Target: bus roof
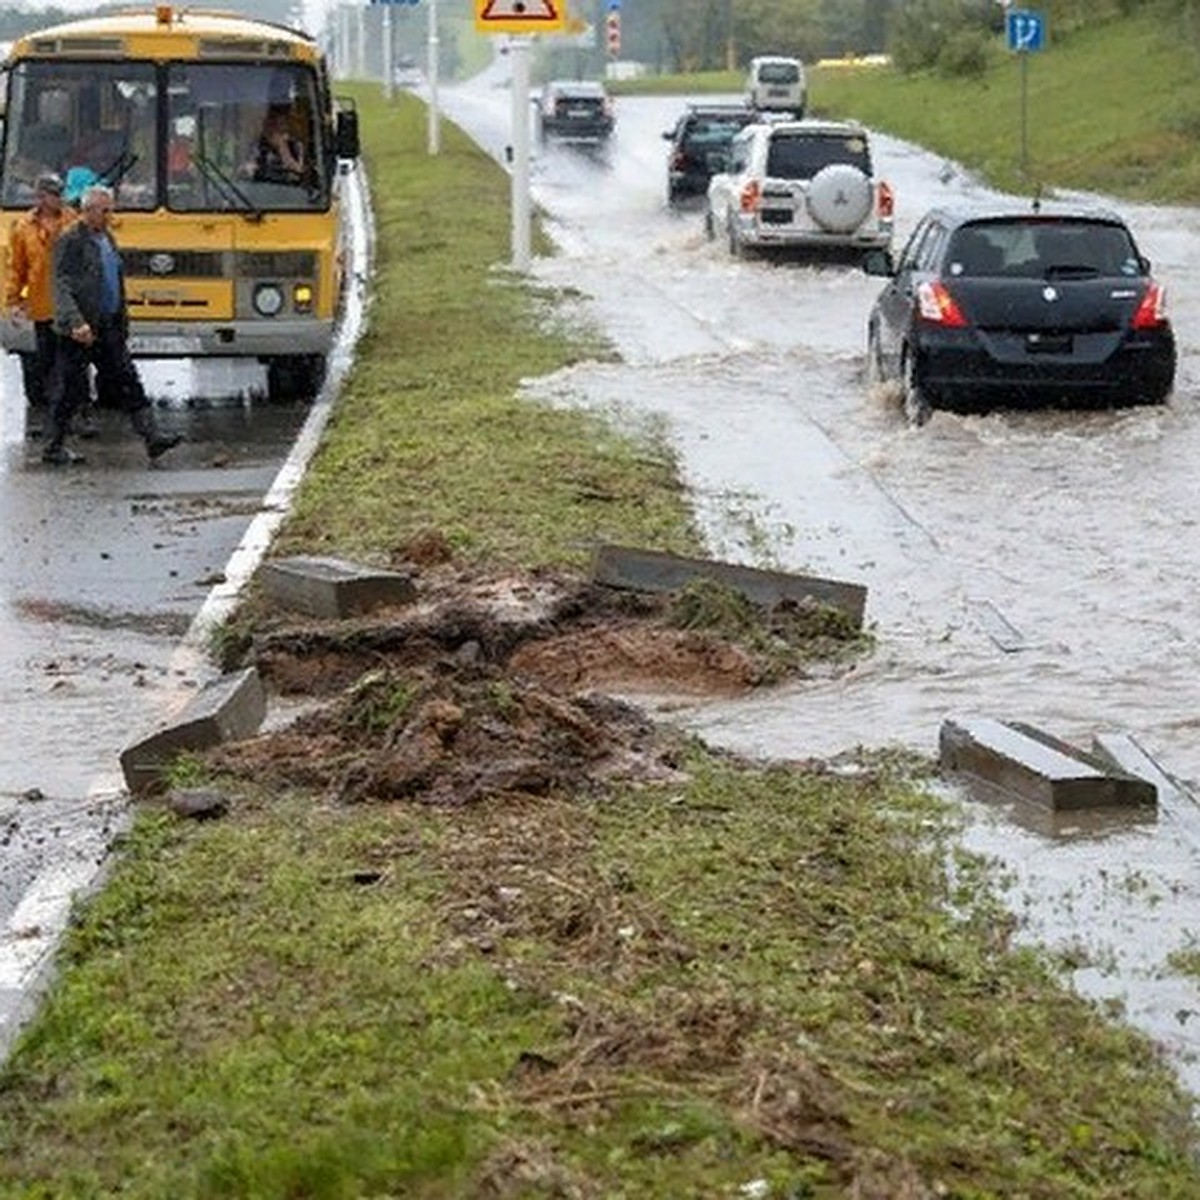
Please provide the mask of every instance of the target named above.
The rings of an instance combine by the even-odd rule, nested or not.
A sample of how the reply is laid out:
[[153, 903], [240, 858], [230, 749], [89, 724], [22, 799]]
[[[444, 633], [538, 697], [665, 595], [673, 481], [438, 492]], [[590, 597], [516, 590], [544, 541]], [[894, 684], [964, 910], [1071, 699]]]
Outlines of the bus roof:
[[[271, 53], [279, 54], [282, 43], [290, 57], [317, 57], [316, 41], [305, 32], [278, 23], [247, 17], [231, 11], [161, 5], [156, 8], [127, 9], [63, 23], [30, 32], [13, 42], [8, 58], [57, 56], [118, 57], [156, 56], [155, 52], [179, 55], [181, 38], [195, 41], [199, 53], [200, 42], [222, 43], [231, 49], [238, 42], [248, 43], [247, 52], [255, 45], [273, 44]], [[105, 52], [105, 41], [117, 42]]]

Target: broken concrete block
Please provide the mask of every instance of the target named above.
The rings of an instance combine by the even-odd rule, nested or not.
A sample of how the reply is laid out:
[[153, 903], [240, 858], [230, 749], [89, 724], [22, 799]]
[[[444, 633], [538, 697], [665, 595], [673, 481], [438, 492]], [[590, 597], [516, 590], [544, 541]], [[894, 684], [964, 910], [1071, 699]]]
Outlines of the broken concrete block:
[[368, 567], [332, 557], [297, 556], [264, 562], [260, 569], [260, 576], [266, 595], [275, 605], [315, 617], [337, 619], [362, 615], [383, 607], [408, 604], [416, 598], [417, 591], [411, 575]]
[[979, 717], [944, 720], [939, 737], [941, 769], [979, 780], [990, 787], [1056, 811], [1122, 806], [1137, 807], [1155, 804], [1155, 786], [1031, 726]]
[[1164, 802], [1173, 799], [1194, 803], [1181, 786], [1171, 778], [1131, 735], [1116, 733], [1105, 733], [1094, 736], [1092, 746], [1095, 755], [1111, 764], [1113, 768], [1126, 774], [1139, 777], [1154, 785], [1157, 800]]
[[155, 784], [175, 757], [185, 751], [206, 749], [229, 740], [239, 740], [257, 732], [266, 714], [266, 694], [256, 668], [248, 668], [241, 671], [224, 675], [206, 684], [174, 720], [143, 739], [130, 745], [121, 753], [120, 760], [127, 788], [135, 794]]
[[860, 630], [863, 624], [867, 590], [860, 585], [796, 574], [752, 568], [715, 560], [690, 558], [642, 549], [605, 545], [597, 548], [593, 555], [592, 580], [607, 586], [651, 592], [676, 591], [694, 579], [707, 578], [743, 593], [754, 603], [769, 609], [783, 600], [815, 600], [844, 613]]

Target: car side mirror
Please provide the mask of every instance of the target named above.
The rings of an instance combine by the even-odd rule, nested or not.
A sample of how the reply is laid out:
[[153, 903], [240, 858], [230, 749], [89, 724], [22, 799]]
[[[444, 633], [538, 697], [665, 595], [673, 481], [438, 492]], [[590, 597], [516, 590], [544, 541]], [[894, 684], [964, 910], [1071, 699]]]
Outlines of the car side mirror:
[[861, 264], [863, 270], [867, 275], [883, 277], [894, 277], [896, 273], [895, 263], [890, 249], [873, 248], [864, 252]]
[[674, 140], [674, 131], [664, 131], [661, 136], [665, 140], [670, 141]]
[[1139, 255], [1138, 260], [1139, 266], [1142, 272], [1148, 275], [1152, 273], [1152, 264], [1150, 259], [1145, 256]]
[[[340, 109], [336, 115], [335, 138], [335, 150], [337, 158], [346, 159], [357, 159], [360, 154], [360, 141], [357, 109], [350, 107]], [[346, 103], [340, 99], [338, 103]]]

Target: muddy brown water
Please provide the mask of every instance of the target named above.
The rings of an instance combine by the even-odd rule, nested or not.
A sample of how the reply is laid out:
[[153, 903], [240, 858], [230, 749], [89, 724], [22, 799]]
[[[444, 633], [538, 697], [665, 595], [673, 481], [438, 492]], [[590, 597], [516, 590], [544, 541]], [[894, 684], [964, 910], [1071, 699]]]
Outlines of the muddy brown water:
[[[665, 145], [660, 136], [683, 107], [683, 98], [619, 98], [617, 143], [607, 163], [552, 147], [533, 163], [533, 186], [562, 250], [534, 267], [539, 280], [583, 293], [576, 317], [597, 323], [620, 351], [620, 363], [585, 364], [528, 385], [529, 394], [553, 404], [586, 407], [662, 434], [676, 453], [714, 557], [864, 583], [878, 651], [855, 671], [723, 703], [668, 704], [660, 711], [716, 744], [755, 755], [801, 758], [892, 745], [936, 755], [939, 726], [948, 715], [974, 713], [1029, 722], [1085, 746], [1098, 731], [1131, 732], [1165, 770], [1187, 784], [1200, 781], [1200, 686], [1196, 683], [1195, 581], [1200, 575], [1197, 354], [1200, 337], [1200, 211], [1108, 203], [1125, 214], [1167, 288], [1181, 349], [1176, 396], [1162, 409], [936, 414], [928, 427], [910, 430], [892, 393], [867, 387], [863, 354], [866, 316], [879, 282], [843, 265], [734, 260], [704, 234], [701, 207], [671, 212], [665, 204]], [[1145, 822], [1115, 818], [1052, 823], [1042, 814], [976, 801], [958, 790], [966, 845], [1003, 863], [1012, 881], [1008, 895], [1028, 937], [1070, 952], [1074, 982], [1089, 996], [1116, 1003], [1168, 1048], [1187, 1085], [1200, 1092], [1200, 984], [1175, 970], [1170, 955], [1195, 948], [1200, 929], [1200, 856], [1194, 800]], [[986, 199], [988, 193], [962, 168], [888, 137], [873, 138], [877, 169], [896, 188], [899, 239], [933, 203]], [[448, 93], [449, 112], [500, 158], [503, 152], [507, 96], [494, 80]]]

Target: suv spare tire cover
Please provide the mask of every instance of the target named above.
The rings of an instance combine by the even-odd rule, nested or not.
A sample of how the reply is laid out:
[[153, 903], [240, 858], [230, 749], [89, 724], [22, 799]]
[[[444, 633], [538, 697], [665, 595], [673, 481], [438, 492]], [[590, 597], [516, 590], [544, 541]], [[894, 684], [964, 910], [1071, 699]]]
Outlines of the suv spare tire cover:
[[807, 205], [812, 218], [827, 232], [846, 233], [856, 229], [871, 211], [873, 202], [873, 189], [870, 181], [858, 167], [847, 163], [827, 165], [810, 180], [807, 197]]

